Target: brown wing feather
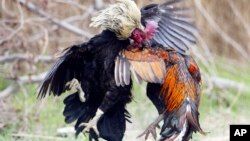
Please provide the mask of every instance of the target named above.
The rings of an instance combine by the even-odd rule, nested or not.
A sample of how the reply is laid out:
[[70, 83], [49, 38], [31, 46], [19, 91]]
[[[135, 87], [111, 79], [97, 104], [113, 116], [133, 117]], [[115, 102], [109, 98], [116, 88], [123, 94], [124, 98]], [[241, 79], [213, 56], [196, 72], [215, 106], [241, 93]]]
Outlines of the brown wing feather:
[[166, 72], [166, 66], [164, 62], [165, 59], [167, 59], [167, 55], [162, 49], [156, 50], [146, 48], [142, 50], [127, 50], [123, 51], [121, 56], [123, 56], [130, 62], [131, 68], [140, 78], [147, 82], [156, 83], [163, 83], [164, 81], [165, 76]]
[[125, 50], [121, 53], [123, 53], [125, 57], [126, 58], [131, 61], [144, 62], [158, 62], [165, 58], [163, 58], [159, 55], [161, 55], [160, 53], [164, 50], [156, 50], [145, 48], [141, 50], [136, 49], [132, 50]]
[[186, 64], [185, 60], [181, 55], [176, 53], [173, 53], [169, 55], [170, 57], [169, 62], [166, 62], [174, 65], [168, 65], [166, 71], [166, 75], [164, 83], [161, 92], [161, 94], [165, 102], [166, 110], [169, 112], [175, 111], [175, 110], [180, 108], [180, 107], [187, 98], [189, 98], [193, 101], [197, 101], [198, 97], [197, 96], [201, 93], [199, 92], [200, 88], [199, 82], [195, 80], [191, 74], [195, 72], [190, 72], [190, 68], [193, 69], [194, 65], [190, 65], [189, 69]]

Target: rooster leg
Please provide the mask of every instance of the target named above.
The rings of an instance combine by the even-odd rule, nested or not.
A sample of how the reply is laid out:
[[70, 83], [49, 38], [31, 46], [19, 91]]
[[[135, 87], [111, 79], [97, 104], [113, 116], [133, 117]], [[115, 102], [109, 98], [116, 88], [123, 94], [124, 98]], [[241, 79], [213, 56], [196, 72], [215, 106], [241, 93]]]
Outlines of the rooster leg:
[[67, 90], [76, 89], [78, 93], [80, 101], [83, 102], [85, 102], [86, 101], [85, 96], [85, 94], [82, 88], [80, 83], [79, 82], [76, 78], [73, 78], [72, 80], [66, 83], [66, 88]]
[[100, 118], [103, 114], [104, 112], [102, 110], [98, 109], [94, 118], [92, 119], [87, 123], [82, 123], [78, 126], [80, 127], [83, 126], [86, 128], [81, 132], [86, 132], [90, 130], [91, 129], [93, 129], [97, 136], [99, 136], [99, 132], [97, 128], [97, 124]]
[[157, 136], [156, 133], [156, 127], [158, 127], [158, 123], [162, 120], [164, 119], [165, 113], [161, 113], [163, 114], [160, 114], [154, 122], [149, 125], [143, 133], [138, 136], [138, 138], [144, 136], [145, 134], [145, 139], [146, 141], [150, 133], [153, 135], [153, 136], [155, 140]]

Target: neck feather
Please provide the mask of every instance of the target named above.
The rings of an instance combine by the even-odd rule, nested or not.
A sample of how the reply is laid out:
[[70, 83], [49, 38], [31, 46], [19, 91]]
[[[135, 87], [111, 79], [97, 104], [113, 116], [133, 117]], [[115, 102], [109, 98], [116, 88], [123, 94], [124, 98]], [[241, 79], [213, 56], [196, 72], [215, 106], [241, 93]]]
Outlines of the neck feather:
[[154, 21], [148, 21], [145, 28], [146, 38], [146, 40], [151, 40], [153, 37], [158, 27], [158, 23]]

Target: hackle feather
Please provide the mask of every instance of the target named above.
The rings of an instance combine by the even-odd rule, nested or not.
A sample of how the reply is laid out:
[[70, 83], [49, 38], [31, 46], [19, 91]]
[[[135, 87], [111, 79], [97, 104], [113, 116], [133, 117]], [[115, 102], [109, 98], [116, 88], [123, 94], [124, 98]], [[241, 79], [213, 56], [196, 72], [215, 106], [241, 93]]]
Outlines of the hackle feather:
[[101, 11], [100, 12], [97, 16], [92, 18], [91, 21], [92, 21], [90, 25], [92, 27], [99, 27], [103, 29], [108, 29], [114, 32], [119, 39], [124, 40], [129, 38], [134, 29], [138, 28], [143, 29], [143, 27], [141, 23], [141, 13], [135, 2], [131, 0], [115, 0], [118, 1], [114, 4]]

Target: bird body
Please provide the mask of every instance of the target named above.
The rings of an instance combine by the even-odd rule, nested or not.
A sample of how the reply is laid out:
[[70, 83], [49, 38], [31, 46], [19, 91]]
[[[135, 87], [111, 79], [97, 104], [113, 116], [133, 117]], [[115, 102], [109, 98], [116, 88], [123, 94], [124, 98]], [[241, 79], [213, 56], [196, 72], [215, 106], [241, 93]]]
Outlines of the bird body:
[[195, 61], [192, 57], [188, 55], [184, 55], [176, 51], [171, 49], [167, 50], [161, 47], [154, 47], [152, 48], [145, 48], [141, 50], [124, 51], [124, 53], [117, 58], [120, 59], [128, 62], [128, 63], [134, 71], [133, 72], [134, 76], [138, 79], [144, 80], [147, 82], [149, 82], [147, 86], [147, 94], [149, 98], [153, 103], [156, 107], [160, 115], [156, 120], [156, 122], [154, 121], [141, 136], [145, 134], [146, 138], [151, 133], [156, 137], [155, 129], [151, 129], [156, 127], [161, 120], [165, 120], [161, 131], [162, 140], [189, 140], [194, 132], [198, 131], [202, 134], [206, 133], [201, 129], [198, 118], [199, 115], [198, 110], [201, 94], [201, 83], [200, 72], [198, 67]]
[[[167, 112], [173, 112], [174, 110], [179, 108], [183, 103], [184, 99], [191, 99], [192, 101], [196, 101], [197, 99], [197, 94], [198, 96], [200, 92], [199, 89], [200, 81], [194, 80], [193, 79], [190, 73], [189, 69], [187, 65], [184, 57], [177, 53], [169, 53], [169, 59], [164, 62], [168, 65], [166, 65], [166, 74], [167, 74], [161, 90], [161, 96], [166, 98], [164, 98], [165, 103], [167, 103], [166, 108]], [[196, 64], [195, 66], [195, 70], [192, 70], [199, 74], [199, 69]]]
[[171, 140], [175, 139], [176, 140], [188, 140], [192, 137], [192, 133], [197, 131], [204, 135], [206, 134], [201, 128], [199, 122], [199, 113], [198, 111], [201, 94], [201, 83], [200, 72], [198, 67], [196, 63], [192, 57], [187, 55], [183, 55], [176, 53], [171, 53], [170, 58], [174, 58], [169, 60], [170, 65], [171, 66], [167, 65], [166, 74], [165, 80], [162, 86], [160, 94], [163, 99], [165, 106], [165, 110], [163, 113], [166, 115], [164, 119], [164, 123], [161, 131], [162, 139]]
[[[125, 106], [131, 99], [131, 89], [132, 83], [124, 87], [117, 87], [115, 84], [113, 72], [114, 72], [114, 61], [120, 50], [126, 47], [130, 43], [127, 41], [117, 39], [115, 34], [108, 30], [104, 30], [101, 34], [94, 37], [89, 41], [79, 45], [75, 45], [66, 49], [63, 54], [55, 63], [40, 86], [39, 94], [40, 97], [44, 97], [48, 93], [52, 93], [55, 95], [60, 96], [63, 92], [67, 90], [66, 83], [74, 78], [81, 82], [81, 86], [85, 94], [86, 102], [81, 102], [77, 93], [70, 95], [64, 100], [65, 106], [64, 113], [66, 123], [71, 123], [76, 120], [77, 120], [75, 127], [78, 135], [84, 128], [84, 126], [80, 126], [81, 123], [89, 122], [93, 118], [94, 118], [99, 107], [99, 109], [105, 113], [100, 120], [98, 126], [100, 136], [108, 140], [115, 141], [122, 140], [125, 129], [125, 123], [128, 116]], [[97, 138], [94, 132], [91, 130], [90, 138]]]

